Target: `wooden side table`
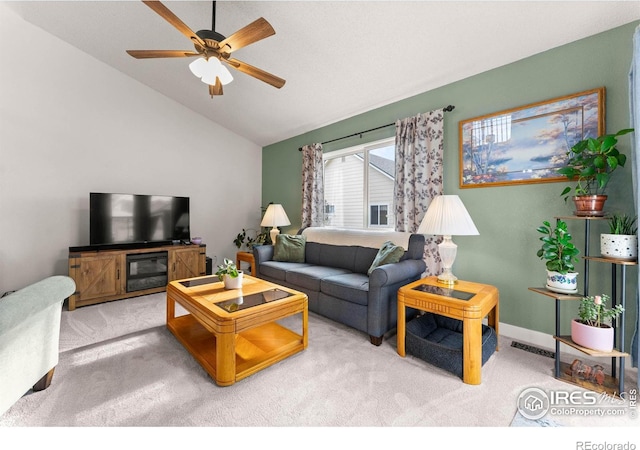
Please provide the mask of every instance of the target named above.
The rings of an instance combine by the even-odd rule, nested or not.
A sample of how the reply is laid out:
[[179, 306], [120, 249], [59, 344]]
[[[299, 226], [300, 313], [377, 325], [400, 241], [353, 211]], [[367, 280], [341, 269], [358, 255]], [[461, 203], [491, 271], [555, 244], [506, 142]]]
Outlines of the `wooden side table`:
[[239, 270], [241, 262], [246, 262], [250, 264], [251, 276], [256, 276], [255, 260], [252, 252], [244, 252], [240, 251], [242, 252], [237, 252], [236, 259], [236, 265]]
[[482, 353], [482, 319], [488, 315], [488, 325], [493, 328], [499, 337], [499, 290], [493, 286], [460, 280], [452, 287], [447, 286], [437, 281], [437, 277], [433, 276], [418, 280], [400, 288], [398, 292], [397, 335], [397, 353], [404, 358], [406, 354], [405, 346], [406, 328], [406, 313], [405, 308], [409, 307], [461, 320], [463, 324], [463, 383], [476, 385], [481, 383]]

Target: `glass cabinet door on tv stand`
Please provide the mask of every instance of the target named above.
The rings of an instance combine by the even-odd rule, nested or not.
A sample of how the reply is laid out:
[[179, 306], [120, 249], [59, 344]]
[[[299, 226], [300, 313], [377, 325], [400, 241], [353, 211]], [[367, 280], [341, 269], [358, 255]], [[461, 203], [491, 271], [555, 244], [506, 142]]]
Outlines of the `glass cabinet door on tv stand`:
[[[583, 220], [585, 226], [583, 287], [582, 294], [578, 293], [573, 295], [556, 293], [544, 288], [530, 287], [529, 290], [555, 299], [555, 365], [554, 372], [556, 378], [598, 392], [604, 392], [613, 396], [620, 395], [624, 390], [624, 382], [625, 358], [631, 355], [625, 352], [625, 313], [622, 313], [617, 321], [618, 325], [615, 329], [614, 351], [609, 352], [597, 351], [583, 347], [573, 342], [570, 336], [561, 334], [562, 321], [561, 316], [561, 305], [563, 301], [578, 301], [589, 294], [590, 262], [609, 263], [612, 267], [612, 281], [611, 292], [612, 306], [619, 304], [626, 309], [626, 267], [632, 265], [637, 265], [637, 261], [626, 261], [609, 258], [590, 256], [590, 231], [591, 221], [606, 220], [606, 217], [556, 216], [556, 220]], [[597, 358], [606, 357], [611, 357], [611, 375], [605, 375], [605, 380], [603, 385], [590, 381], [580, 379], [571, 375], [569, 364], [562, 363], [560, 359], [561, 344], [569, 346], [591, 357]], [[618, 291], [618, 266], [621, 266], [620, 287]]]

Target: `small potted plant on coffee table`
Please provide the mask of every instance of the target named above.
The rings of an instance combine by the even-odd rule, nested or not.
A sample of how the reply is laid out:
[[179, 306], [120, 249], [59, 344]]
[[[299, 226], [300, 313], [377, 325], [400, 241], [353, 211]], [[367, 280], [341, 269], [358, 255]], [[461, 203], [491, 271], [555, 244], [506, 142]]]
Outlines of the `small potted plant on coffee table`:
[[555, 228], [551, 225], [549, 221], [543, 221], [543, 225], [537, 228], [537, 231], [543, 235], [538, 239], [543, 242], [541, 247], [537, 252], [537, 256], [541, 259], [546, 260], [547, 278], [546, 288], [554, 292], [572, 294], [577, 292], [577, 278], [578, 272], [575, 272], [575, 268], [574, 263], [578, 262], [577, 256], [580, 252], [571, 241], [572, 237], [568, 231], [566, 222], [557, 219]]
[[242, 270], [238, 270], [234, 262], [228, 258], [224, 258], [223, 264], [216, 266], [219, 268], [215, 274], [220, 281], [224, 281], [225, 289], [238, 289], [242, 288], [242, 278], [243, 274]]
[[617, 305], [611, 308], [607, 308], [606, 304], [610, 301], [610, 297], [605, 294], [585, 297], [581, 300], [578, 313], [580, 319], [573, 319], [571, 325], [571, 336], [573, 341], [577, 344], [589, 349], [606, 352], [612, 351], [614, 344], [614, 330], [608, 322], [614, 319], [625, 310], [621, 305]]

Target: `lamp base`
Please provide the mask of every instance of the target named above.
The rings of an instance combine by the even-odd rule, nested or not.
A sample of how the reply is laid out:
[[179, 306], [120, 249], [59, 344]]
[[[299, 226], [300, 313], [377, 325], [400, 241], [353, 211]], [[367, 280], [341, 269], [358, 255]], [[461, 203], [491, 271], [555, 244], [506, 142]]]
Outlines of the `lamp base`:
[[280, 234], [280, 230], [277, 227], [273, 227], [270, 231], [270, 237], [272, 245], [275, 245], [276, 243], [276, 239], [278, 234]]
[[457, 246], [451, 239], [451, 235], [444, 235], [443, 240], [439, 245], [438, 243], [439, 252], [442, 262], [443, 269], [441, 274], [437, 276], [437, 282], [448, 285], [454, 285], [457, 281], [457, 277], [453, 274], [451, 269], [456, 257], [457, 250]]
[[437, 276], [437, 279], [438, 283], [443, 284], [449, 286], [455, 285], [458, 281], [458, 278], [450, 272], [448, 273], [443, 272], [443, 273]]

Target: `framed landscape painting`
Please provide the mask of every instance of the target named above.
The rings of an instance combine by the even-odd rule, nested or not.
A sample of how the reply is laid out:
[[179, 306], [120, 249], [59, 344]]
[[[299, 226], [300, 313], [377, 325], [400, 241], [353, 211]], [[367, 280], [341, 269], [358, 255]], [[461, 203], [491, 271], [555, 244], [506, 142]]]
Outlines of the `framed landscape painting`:
[[590, 137], [594, 138], [604, 134], [604, 103], [605, 87], [591, 90], [528, 105], [466, 120], [459, 122], [459, 134], [460, 188], [469, 188], [564, 181], [567, 178], [555, 172], [567, 162], [567, 153], [578, 141]]

